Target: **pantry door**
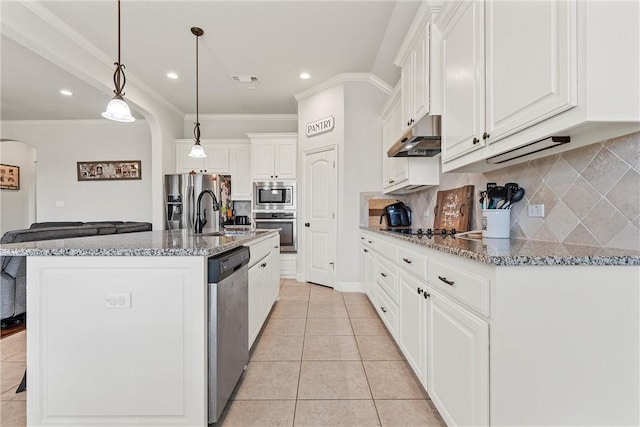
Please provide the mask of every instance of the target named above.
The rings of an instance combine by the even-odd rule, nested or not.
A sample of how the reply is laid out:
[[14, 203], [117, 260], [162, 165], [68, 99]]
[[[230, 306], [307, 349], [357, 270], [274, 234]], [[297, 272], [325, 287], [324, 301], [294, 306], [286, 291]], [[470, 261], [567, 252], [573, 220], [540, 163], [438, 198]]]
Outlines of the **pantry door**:
[[337, 229], [336, 224], [337, 186], [336, 149], [330, 148], [322, 151], [306, 153], [304, 159], [304, 169], [305, 173], [304, 194], [305, 205], [303, 223], [305, 250], [305, 280], [314, 283], [334, 287], [335, 282], [336, 242]]

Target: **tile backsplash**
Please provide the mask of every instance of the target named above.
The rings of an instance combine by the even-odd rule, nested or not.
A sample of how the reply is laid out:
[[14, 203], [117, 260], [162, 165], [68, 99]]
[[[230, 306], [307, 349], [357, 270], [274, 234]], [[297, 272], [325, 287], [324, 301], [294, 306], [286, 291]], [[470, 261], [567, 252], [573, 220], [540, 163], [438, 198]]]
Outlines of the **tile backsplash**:
[[[485, 173], [442, 173], [440, 186], [405, 195], [403, 199], [413, 210], [413, 227], [429, 228], [433, 226], [433, 216], [437, 191], [449, 189], [471, 184], [475, 186], [473, 221], [476, 230], [480, 228], [481, 212], [479, 201], [479, 192], [486, 187], [486, 182], [495, 182], [499, 185], [514, 181], [526, 190], [525, 197], [513, 206], [511, 213], [511, 236], [539, 240], [640, 250], [640, 131], [573, 150]], [[544, 204], [545, 218], [529, 218], [527, 208], [528, 204]]]

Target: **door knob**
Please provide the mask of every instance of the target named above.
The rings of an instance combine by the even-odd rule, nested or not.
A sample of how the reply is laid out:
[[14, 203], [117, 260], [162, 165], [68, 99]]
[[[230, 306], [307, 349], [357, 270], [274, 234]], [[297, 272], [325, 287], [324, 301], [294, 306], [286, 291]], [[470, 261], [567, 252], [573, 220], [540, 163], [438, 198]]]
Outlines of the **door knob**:
[[305, 223], [304, 224], [305, 227], [310, 227], [310, 223], [307, 222]]

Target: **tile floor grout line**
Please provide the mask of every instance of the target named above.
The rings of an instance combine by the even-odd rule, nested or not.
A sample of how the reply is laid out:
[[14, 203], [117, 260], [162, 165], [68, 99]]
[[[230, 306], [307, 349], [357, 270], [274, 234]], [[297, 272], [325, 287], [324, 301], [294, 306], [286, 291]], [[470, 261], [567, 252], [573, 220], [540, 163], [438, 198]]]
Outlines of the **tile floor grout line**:
[[300, 383], [302, 371], [302, 364], [304, 356], [304, 348], [306, 337], [306, 332], [308, 324], [308, 316], [309, 306], [311, 294], [311, 287], [309, 287], [307, 299], [306, 303], [307, 311], [305, 319], [305, 324], [303, 333], [302, 338], [302, 348], [300, 358], [300, 362], [296, 392], [292, 422], [292, 427], [295, 426], [296, 415], [298, 407], [298, 398], [300, 390]]

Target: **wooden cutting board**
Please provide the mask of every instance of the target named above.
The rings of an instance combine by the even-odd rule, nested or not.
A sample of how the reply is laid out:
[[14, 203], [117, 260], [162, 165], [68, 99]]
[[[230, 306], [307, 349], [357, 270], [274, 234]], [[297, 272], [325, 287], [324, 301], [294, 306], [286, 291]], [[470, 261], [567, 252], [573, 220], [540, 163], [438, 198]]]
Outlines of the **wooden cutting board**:
[[473, 204], [474, 185], [468, 185], [461, 187], [437, 192], [437, 203], [434, 212], [435, 216], [434, 223], [434, 229], [454, 229], [458, 232], [468, 231], [471, 225], [471, 212]]

